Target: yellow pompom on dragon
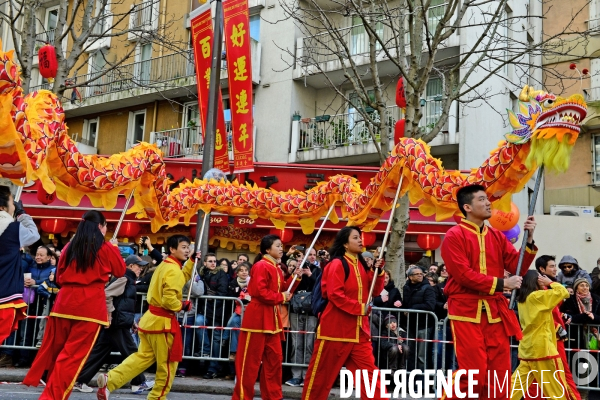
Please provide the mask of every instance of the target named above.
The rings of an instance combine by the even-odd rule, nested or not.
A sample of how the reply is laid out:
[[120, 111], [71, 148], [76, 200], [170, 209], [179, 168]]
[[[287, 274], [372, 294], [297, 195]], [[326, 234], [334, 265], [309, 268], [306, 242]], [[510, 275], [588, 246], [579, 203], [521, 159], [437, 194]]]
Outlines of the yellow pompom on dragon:
[[525, 87], [520, 96], [519, 113], [509, 111], [509, 120], [512, 130], [479, 168], [472, 170], [470, 174], [444, 170], [439, 160], [432, 157], [427, 144], [414, 138], [402, 138], [367, 186], [363, 190], [355, 178], [338, 174], [307, 191], [291, 191], [283, 192], [236, 183], [197, 180], [183, 183], [170, 191], [162, 154], [156, 146], [142, 142], [129, 151], [106, 157], [81, 154], [67, 133], [64, 110], [55, 94], [44, 89], [24, 96], [18, 67], [11, 52], [0, 53], [0, 175], [19, 183], [21, 178], [41, 181], [45, 190], [73, 206], [79, 204], [83, 196], [88, 196], [95, 207], [114, 208], [119, 193], [134, 193], [135, 203], [131, 210], [139, 218], [150, 218], [153, 232], [163, 226], [175, 226], [182, 220], [187, 224], [199, 209], [233, 215], [270, 218], [279, 229], [287, 223], [299, 223], [305, 233], [311, 233], [317, 220], [325, 215], [332, 204], [337, 203], [349, 224], [362, 226], [367, 231], [374, 227], [383, 212], [390, 210], [400, 177], [404, 175], [401, 194], [408, 194], [412, 204], [418, 204], [422, 214], [444, 220], [459, 213], [456, 201], [456, 189], [469, 184], [483, 185], [495, 208], [509, 208], [511, 195], [520, 191], [528, 181], [537, 167], [543, 163], [547, 169], [562, 172], [568, 168], [571, 151], [580, 132], [580, 125], [586, 115], [586, 104], [582, 96], [577, 94], [566, 98]]

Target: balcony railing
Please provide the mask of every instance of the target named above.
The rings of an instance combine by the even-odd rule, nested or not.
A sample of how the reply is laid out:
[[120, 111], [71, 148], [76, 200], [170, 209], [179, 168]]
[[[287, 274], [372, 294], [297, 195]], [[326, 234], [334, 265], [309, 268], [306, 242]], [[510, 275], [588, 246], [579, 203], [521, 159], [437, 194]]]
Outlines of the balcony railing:
[[36, 47], [40, 47], [44, 45], [42, 44], [49, 43], [54, 43], [55, 35], [56, 31], [57, 30], [54, 29], [36, 34]]
[[76, 76], [74, 79], [76, 84], [90, 81], [85, 88], [80, 88], [79, 90], [83, 98], [97, 96], [115, 92], [160, 84], [175, 80], [181, 78], [195, 75], [192, 51], [187, 50], [178, 53], [150, 59], [150, 60], [121, 65], [110, 71], [105, 73], [101, 71], [94, 73]]
[[142, 4], [138, 4], [133, 6], [131, 11], [130, 18], [130, 28], [135, 29], [152, 29], [155, 24], [153, 20], [153, 6], [152, 2], [143, 2]]
[[[155, 132], [151, 132], [150, 139], [150, 143], [156, 144], [163, 153], [163, 156], [168, 158], [191, 157], [202, 155], [203, 149], [203, 145], [202, 132], [200, 127], [188, 127], [184, 128], [179, 128]], [[228, 120], [226, 123], [226, 135], [228, 143], [228, 150], [231, 151], [231, 124]]]
[[151, 133], [150, 142], [156, 144], [159, 149], [163, 152], [163, 157], [183, 157], [188, 156], [201, 155], [203, 150], [203, 144], [201, 130], [196, 127], [187, 127], [185, 128], [180, 128]]
[[[341, 146], [349, 146], [363, 144], [367, 144], [372, 141], [370, 131], [374, 131], [376, 140], [379, 144], [383, 138], [392, 139], [396, 122], [404, 117], [401, 110], [396, 106], [391, 106], [386, 109], [385, 116], [387, 120], [387, 132], [382, 135], [378, 125], [364, 119], [360, 112], [356, 111], [334, 115], [325, 115], [314, 118], [302, 119], [299, 123], [299, 135], [298, 150], [303, 151], [317, 149], [334, 149]], [[428, 100], [423, 109], [424, 114], [419, 125], [426, 131], [430, 130], [439, 118], [441, 111], [441, 99], [439, 100]], [[371, 115], [375, 123], [381, 119], [375, 110], [364, 110]]]
[[[334, 61], [339, 61], [338, 55], [342, 50], [337, 47], [341, 38], [347, 47], [350, 54], [344, 56], [369, 56], [369, 36], [366, 31], [364, 25], [360, 24], [355, 26], [339, 29], [335, 38], [329, 31], [312, 36], [302, 38], [302, 55], [299, 59], [300, 64], [304, 67], [313, 64], [319, 64]], [[445, 12], [447, 4], [442, 4], [428, 8], [428, 28], [432, 35]], [[374, 23], [374, 28], [377, 34], [384, 43], [395, 43], [394, 40], [396, 33], [382, 22]], [[406, 33], [405, 43], [408, 45], [409, 41], [408, 33]], [[377, 43], [377, 50], [379, 51], [381, 45]]]

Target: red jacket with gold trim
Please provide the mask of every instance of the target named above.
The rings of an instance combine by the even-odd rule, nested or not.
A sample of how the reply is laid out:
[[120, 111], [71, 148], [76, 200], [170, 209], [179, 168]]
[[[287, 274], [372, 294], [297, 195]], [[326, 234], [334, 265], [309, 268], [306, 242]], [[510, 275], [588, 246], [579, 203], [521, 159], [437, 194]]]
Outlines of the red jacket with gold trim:
[[[272, 257], [265, 255], [262, 260], [253, 265], [251, 269], [251, 276], [248, 284], [247, 291], [251, 297], [251, 301], [247, 306], [245, 311], [241, 329], [243, 331], [275, 334], [279, 332], [283, 339], [282, 325], [282, 319], [279, 308], [280, 304], [284, 303], [284, 297], [283, 293], [287, 291], [291, 282], [293, 275], [289, 277], [287, 281], [284, 281], [283, 273]], [[296, 280], [292, 289], [293, 292], [301, 280]]]
[[[328, 303], [320, 318], [320, 322], [317, 332], [317, 338], [325, 340], [358, 343], [361, 329], [370, 337], [370, 326], [369, 317], [365, 315], [364, 311], [374, 274], [373, 270], [366, 271], [356, 257], [346, 253], [345, 257], [350, 270], [347, 280], [341, 260], [334, 259], [328, 263], [321, 278], [321, 290], [323, 297], [327, 299]], [[384, 287], [384, 271], [382, 270], [375, 283], [374, 293], [380, 293]]]
[[[95, 262], [92, 268], [87, 269], [85, 273], [76, 272], [76, 262], [66, 265], [66, 256], [60, 257], [56, 275], [56, 281], [61, 287], [50, 315], [57, 317], [94, 322], [108, 327], [108, 317], [104, 292], [105, 285], [109, 278], [109, 273], [118, 278], [125, 274], [126, 268], [124, 261], [117, 247], [105, 241], [99, 250]], [[64, 256], [67, 252], [68, 244], [63, 251]]]
[[[456, 226], [451, 228], [446, 235], [441, 248], [442, 257], [445, 263], [449, 278], [443, 292], [448, 298], [448, 315], [450, 319], [479, 323], [483, 312], [487, 313], [488, 320], [493, 324], [502, 321], [501, 314], [505, 314], [508, 309], [506, 304], [507, 300], [502, 294], [504, 283], [504, 269], [516, 275], [519, 253], [502, 232], [486, 225], [481, 229], [476, 225], [464, 219]], [[528, 245], [521, 270], [521, 276], [525, 275], [537, 252], [535, 245]]]

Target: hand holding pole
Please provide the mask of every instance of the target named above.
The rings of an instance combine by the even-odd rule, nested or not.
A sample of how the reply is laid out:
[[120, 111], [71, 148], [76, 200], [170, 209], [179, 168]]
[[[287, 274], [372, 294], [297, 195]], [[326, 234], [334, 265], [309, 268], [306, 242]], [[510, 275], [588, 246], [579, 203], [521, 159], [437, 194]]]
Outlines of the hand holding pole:
[[[537, 199], [544, 170], [544, 166], [543, 164], [539, 167], [534, 189], [529, 206], [528, 213], [528, 217], [532, 216], [534, 212]], [[522, 244], [520, 250], [518, 262], [515, 276], [520, 276], [526, 248], [529, 237], [529, 231], [525, 230], [523, 235], [523, 239]], [[511, 296], [509, 305], [509, 309], [513, 310], [515, 306], [516, 294], [516, 289], [512, 289]]]

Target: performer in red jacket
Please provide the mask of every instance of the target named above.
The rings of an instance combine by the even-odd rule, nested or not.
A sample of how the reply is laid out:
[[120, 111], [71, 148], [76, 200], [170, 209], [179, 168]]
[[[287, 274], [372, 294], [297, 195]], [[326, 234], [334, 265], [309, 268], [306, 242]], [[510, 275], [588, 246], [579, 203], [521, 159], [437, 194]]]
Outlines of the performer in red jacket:
[[[537, 250], [533, 241], [533, 234], [536, 224], [533, 217], [529, 217], [524, 225], [524, 229], [529, 231], [529, 238], [520, 276], [512, 276], [503, 280], [505, 269], [514, 275], [518, 263], [519, 253], [502, 232], [485, 225], [485, 220], [491, 217], [491, 204], [482, 186], [472, 185], [461, 188], [456, 195], [459, 207], [465, 217], [459, 224], [448, 231], [443, 242], [441, 251], [449, 276], [444, 292], [448, 299], [448, 314], [452, 328], [458, 365], [464, 370], [480, 370], [474, 377], [478, 384], [474, 391], [482, 399], [493, 398], [510, 399], [508, 384], [499, 389], [507, 376], [510, 384], [511, 370], [509, 336], [516, 336], [518, 340], [523, 337], [519, 323], [513, 311], [509, 310], [507, 300], [502, 294], [503, 290], [519, 288]], [[460, 387], [463, 392], [467, 393], [467, 374], [461, 377]], [[494, 375], [501, 385], [494, 385]], [[488, 375], [489, 377], [490, 392], [488, 397]], [[441, 399], [447, 398], [445, 393]]]
[[118, 278], [125, 274], [126, 268], [115, 241], [111, 244], [104, 241], [106, 230], [106, 220], [100, 212], [92, 210], [85, 213], [72, 241], [64, 250], [56, 272], [56, 280], [61, 288], [49, 317], [42, 346], [31, 368], [23, 381], [27, 386], [38, 386], [44, 372], [48, 371], [47, 385], [39, 398], [52, 400], [68, 398], [78, 375], [93, 347], [101, 328], [109, 326], [104, 293], [104, 287], [111, 274]]
[[[260, 250], [263, 258], [252, 266], [250, 278], [247, 291], [252, 299], [245, 310], [238, 342], [238, 347], [236, 361], [236, 374], [237, 378], [232, 399], [237, 400], [253, 399], [254, 393], [254, 387], [262, 361], [262, 369], [260, 379], [260, 387], [262, 399], [282, 399], [282, 351], [281, 342], [284, 338], [281, 316], [279, 310], [279, 305], [291, 299], [291, 293], [287, 291], [294, 275], [284, 282], [283, 273], [278, 266], [278, 260], [283, 256], [283, 245], [280, 238], [275, 235], [267, 235], [261, 239]], [[300, 281], [301, 270], [297, 269], [295, 273], [298, 277], [292, 289], [292, 293]]]
[[[375, 278], [373, 270], [368, 267], [361, 254], [363, 250], [360, 230], [356, 227], [344, 227], [339, 232], [330, 251], [332, 259], [322, 273], [321, 282], [321, 290], [323, 297], [327, 299], [328, 303], [321, 316], [313, 352], [305, 378], [302, 399], [309, 400], [327, 399], [343, 365], [354, 374], [358, 370], [376, 371], [376, 368], [371, 341], [369, 316], [364, 310], [372, 280], [377, 279], [373, 293], [380, 293], [384, 287], [384, 270]], [[380, 399], [381, 390], [378, 378], [373, 399]], [[347, 279], [341, 259], [343, 256], [350, 267]], [[366, 394], [364, 384], [360, 394]], [[381, 259], [376, 265], [381, 266]]]

